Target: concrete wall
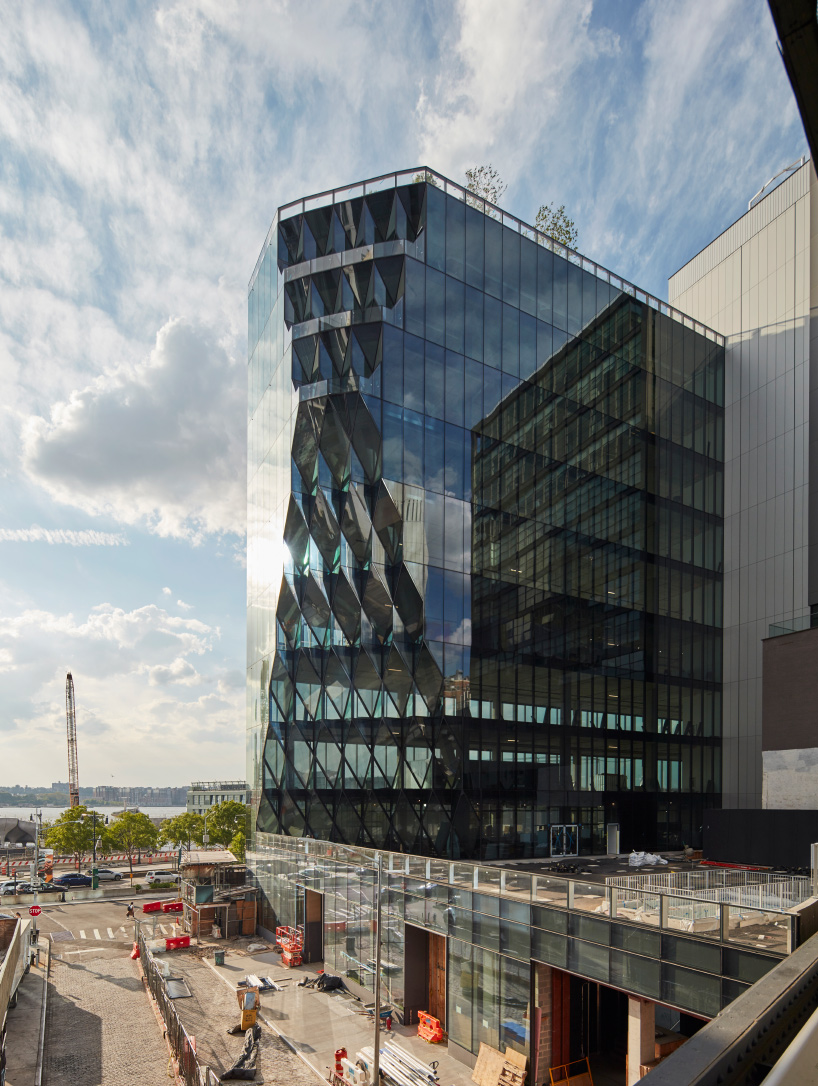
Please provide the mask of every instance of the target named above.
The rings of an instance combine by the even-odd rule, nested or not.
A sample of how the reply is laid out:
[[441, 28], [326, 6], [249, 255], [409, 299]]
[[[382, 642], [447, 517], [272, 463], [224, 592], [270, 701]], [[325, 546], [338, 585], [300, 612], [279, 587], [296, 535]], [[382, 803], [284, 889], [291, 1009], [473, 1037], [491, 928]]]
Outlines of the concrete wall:
[[810, 309], [818, 300], [818, 276], [811, 267], [818, 253], [818, 184], [809, 161], [673, 276], [669, 282], [669, 302], [727, 336], [726, 351], [723, 733], [723, 803], [725, 807], [759, 807], [762, 799], [762, 745], [761, 741], [762, 643], [770, 624], [808, 616], [810, 602], [818, 602], [818, 578], [810, 591], [809, 564], [809, 521]]
[[763, 808], [818, 810], [818, 628], [766, 639], [763, 642], [762, 740], [763, 756]]

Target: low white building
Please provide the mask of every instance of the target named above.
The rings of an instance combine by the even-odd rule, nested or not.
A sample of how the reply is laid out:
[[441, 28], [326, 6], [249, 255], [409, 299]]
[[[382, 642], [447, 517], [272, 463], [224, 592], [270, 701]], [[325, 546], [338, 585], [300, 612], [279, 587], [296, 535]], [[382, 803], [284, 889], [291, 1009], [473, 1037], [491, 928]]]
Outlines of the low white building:
[[249, 790], [245, 781], [226, 781], [193, 782], [187, 792], [186, 807], [187, 811], [203, 815], [208, 812], [210, 808], [228, 800], [232, 800], [244, 804], [249, 802]]

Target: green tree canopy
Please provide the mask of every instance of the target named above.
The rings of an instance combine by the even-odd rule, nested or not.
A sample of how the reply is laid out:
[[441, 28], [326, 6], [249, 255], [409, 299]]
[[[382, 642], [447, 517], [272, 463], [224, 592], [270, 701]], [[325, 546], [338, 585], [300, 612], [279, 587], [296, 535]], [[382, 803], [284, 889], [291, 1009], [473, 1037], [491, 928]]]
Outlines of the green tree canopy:
[[211, 808], [207, 816], [207, 829], [211, 844], [219, 844], [227, 848], [238, 831], [244, 831], [246, 826], [247, 808], [244, 804], [231, 800], [227, 800]]
[[246, 835], [243, 828], [236, 833], [230, 842], [229, 846], [229, 850], [242, 864], [245, 860], [246, 848]]
[[204, 829], [204, 821], [201, 815], [194, 812], [186, 812], [163, 821], [159, 831], [158, 844], [170, 843], [190, 849], [192, 842], [201, 846]]
[[563, 205], [554, 210], [551, 205], [541, 205], [536, 217], [535, 226], [541, 231], [560, 243], [570, 248], [576, 248], [578, 241], [578, 233], [575, 223], [567, 214]]
[[124, 811], [115, 815], [108, 828], [108, 836], [114, 847], [127, 853], [131, 878], [133, 874], [133, 858], [135, 854], [144, 849], [149, 850], [157, 847], [158, 831], [148, 816], [142, 812]]
[[[93, 850], [94, 828], [93, 811], [83, 804], [67, 809], [50, 825], [45, 833], [45, 844], [60, 854], [72, 856], [77, 864], [82, 864], [84, 855]], [[108, 828], [105, 824], [105, 815], [97, 812], [96, 833], [98, 840], [98, 849], [105, 849], [108, 844]]]
[[469, 191], [493, 204], [497, 204], [507, 189], [507, 184], [503, 182], [499, 173], [492, 165], [488, 164], [466, 170], [467, 187]]

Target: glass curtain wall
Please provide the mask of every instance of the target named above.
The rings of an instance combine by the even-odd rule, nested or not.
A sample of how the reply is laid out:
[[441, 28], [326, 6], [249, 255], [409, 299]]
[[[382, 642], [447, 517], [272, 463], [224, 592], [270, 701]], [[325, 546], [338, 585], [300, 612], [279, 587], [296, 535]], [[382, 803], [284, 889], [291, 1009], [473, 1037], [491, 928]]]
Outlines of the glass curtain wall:
[[704, 807], [720, 800], [723, 346], [560, 255], [484, 210], [421, 180], [294, 213], [277, 221], [249, 294], [250, 383], [248, 537], [248, 764], [258, 829], [454, 858], [547, 856], [550, 824], [577, 823], [582, 851], [603, 850], [605, 822], [620, 822], [623, 847], [667, 848], [697, 842]]

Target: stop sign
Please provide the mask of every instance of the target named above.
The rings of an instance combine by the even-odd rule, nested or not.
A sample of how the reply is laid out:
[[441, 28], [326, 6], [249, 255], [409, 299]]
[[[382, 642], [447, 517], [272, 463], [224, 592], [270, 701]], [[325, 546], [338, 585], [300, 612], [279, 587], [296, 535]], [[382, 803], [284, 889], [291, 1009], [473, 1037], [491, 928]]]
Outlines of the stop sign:
[[30, 905], [29, 912], [32, 917], [40, 915], [41, 911], [41, 907], [38, 905]]

